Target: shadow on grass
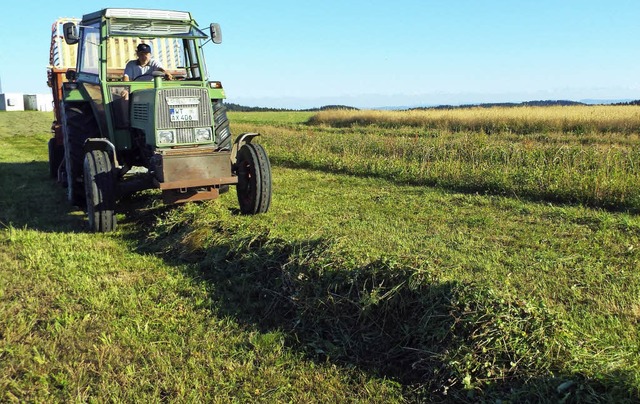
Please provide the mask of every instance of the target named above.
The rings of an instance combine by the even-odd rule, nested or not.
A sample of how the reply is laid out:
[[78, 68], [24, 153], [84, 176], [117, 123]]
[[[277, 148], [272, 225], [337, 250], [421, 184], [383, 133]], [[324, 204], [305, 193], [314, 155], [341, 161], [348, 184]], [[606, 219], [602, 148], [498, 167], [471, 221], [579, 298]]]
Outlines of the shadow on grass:
[[244, 236], [220, 223], [214, 223], [210, 233], [215, 235], [206, 248], [194, 248], [189, 239], [194, 231], [187, 226], [173, 227], [170, 233], [152, 243], [139, 242], [140, 249], [145, 252], [162, 253], [167, 263], [176, 265], [190, 262], [188, 276], [206, 283], [218, 314], [230, 316], [263, 332], [282, 332], [290, 348], [303, 353], [308, 359], [351, 367], [401, 382], [410, 401], [447, 401], [456, 402], [504, 399], [520, 402], [607, 402], [639, 399], [630, 375], [616, 374], [604, 375], [598, 380], [563, 371], [563, 363], [570, 360], [563, 322], [543, 305], [504, 297], [475, 285], [456, 282], [440, 282], [426, 271], [383, 259], [361, 267], [332, 254], [328, 240], [310, 240], [294, 244], [269, 237], [268, 233]]
[[50, 177], [48, 162], [33, 161], [26, 163], [0, 163], [0, 226], [12, 226], [16, 228], [25, 228], [50, 232], [81, 232], [86, 229], [83, 212], [69, 205], [66, 196], [68, 191]]
[[[49, 167], [48, 162], [34, 161], [27, 163], [0, 163], [0, 228], [10, 226], [17, 228], [25, 228], [48, 232], [71, 232], [76, 233], [89, 231], [85, 212], [80, 208], [72, 206], [67, 199], [67, 189], [49, 176]], [[155, 196], [151, 190], [144, 193], [139, 193], [125, 197], [118, 201], [117, 212], [130, 217], [134, 216], [136, 211], [148, 209], [153, 200], [160, 201], [159, 192]], [[161, 214], [163, 210], [171, 208], [168, 206], [161, 205], [154, 208], [157, 214]]]

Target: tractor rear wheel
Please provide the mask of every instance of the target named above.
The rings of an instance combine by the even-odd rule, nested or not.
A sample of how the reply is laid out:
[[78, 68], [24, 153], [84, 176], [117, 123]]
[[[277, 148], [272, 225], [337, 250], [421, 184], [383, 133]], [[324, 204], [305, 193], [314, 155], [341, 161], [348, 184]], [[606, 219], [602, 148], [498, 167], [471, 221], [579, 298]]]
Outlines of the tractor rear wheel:
[[98, 137], [98, 127], [89, 104], [69, 104], [64, 106], [63, 111], [64, 155], [66, 168], [68, 189], [68, 200], [73, 205], [83, 207], [85, 201], [82, 183], [84, 148], [84, 144], [87, 139], [91, 137]]
[[105, 151], [99, 150], [93, 150], [86, 153], [83, 164], [84, 178], [84, 184], [86, 199], [86, 207], [90, 230], [94, 232], [109, 232], [115, 230], [116, 225], [115, 206], [115, 179], [109, 154]]
[[231, 131], [230, 131], [226, 108], [221, 100], [217, 100], [214, 104], [214, 114], [215, 136], [215, 141], [218, 148], [223, 149], [231, 149]]
[[51, 138], [48, 143], [49, 169], [51, 179], [52, 178], [57, 178], [58, 174], [58, 169], [64, 157], [64, 148], [56, 144], [56, 138]]
[[243, 214], [254, 214], [267, 212], [270, 205], [271, 197], [271, 167], [265, 150], [260, 144], [246, 143], [239, 149], [237, 157], [237, 169], [238, 183], [236, 187], [240, 209]]

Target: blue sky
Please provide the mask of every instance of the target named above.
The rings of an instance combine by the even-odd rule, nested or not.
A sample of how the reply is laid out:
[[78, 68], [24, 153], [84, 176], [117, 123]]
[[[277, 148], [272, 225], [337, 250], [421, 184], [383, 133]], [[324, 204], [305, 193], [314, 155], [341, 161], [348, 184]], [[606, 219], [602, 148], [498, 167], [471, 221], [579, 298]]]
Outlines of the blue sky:
[[[332, 104], [345, 104], [359, 107], [406, 106], [457, 103], [520, 101], [544, 99], [640, 99], [640, 0], [542, 0], [530, 1], [482, 0], [310, 1], [189, 1], [141, 0], [134, 3], [137, 8], [179, 9], [191, 12], [202, 27], [219, 21], [223, 32], [223, 44], [205, 46], [211, 78], [223, 81], [229, 101], [247, 105], [302, 108]], [[46, 78], [51, 24], [58, 17], [79, 16], [106, 7], [131, 7], [133, 1], [39, 1], [5, 1], [0, 19], [0, 76], [3, 92], [47, 93]]]

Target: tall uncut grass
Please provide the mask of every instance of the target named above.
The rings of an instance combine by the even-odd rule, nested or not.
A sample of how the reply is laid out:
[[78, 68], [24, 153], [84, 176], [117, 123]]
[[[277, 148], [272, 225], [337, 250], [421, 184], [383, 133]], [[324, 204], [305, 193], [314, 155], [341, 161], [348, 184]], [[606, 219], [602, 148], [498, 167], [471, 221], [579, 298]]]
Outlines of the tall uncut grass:
[[313, 124], [322, 124], [337, 127], [349, 127], [359, 125], [374, 125], [385, 127], [409, 126], [452, 131], [469, 131], [489, 133], [508, 132], [523, 134], [554, 131], [580, 133], [600, 132], [607, 133], [637, 134], [640, 130], [640, 106], [554, 106], [546, 107], [480, 108], [482, 107], [444, 110], [379, 111], [367, 110], [360, 111], [344, 110], [332, 110], [322, 111], [313, 116], [309, 122]]
[[272, 160], [278, 164], [368, 176], [375, 176], [410, 184], [434, 186], [462, 191], [505, 195], [552, 202], [575, 203], [615, 210], [640, 211], [640, 140], [634, 128], [640, 127], [640, 107], [614, 106], [610, 107], [540, 107], [418, 111], [323, 111], [309, 118], [311, 125], [292, 128], [263, 127], [264, 140], [269, 146]]

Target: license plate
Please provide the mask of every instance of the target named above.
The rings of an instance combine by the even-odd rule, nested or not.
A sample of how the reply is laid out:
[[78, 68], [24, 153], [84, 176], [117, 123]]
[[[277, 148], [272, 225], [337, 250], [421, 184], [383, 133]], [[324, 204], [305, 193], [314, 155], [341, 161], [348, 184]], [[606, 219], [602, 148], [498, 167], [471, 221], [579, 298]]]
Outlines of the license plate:
[[199, 119], [198, 112], [198, 107], [187, 107], [185, 108], [169, 108], [170, 116], [170, 121], [173, 122], [196, 121]]

